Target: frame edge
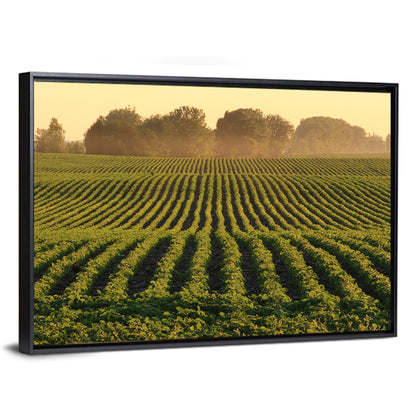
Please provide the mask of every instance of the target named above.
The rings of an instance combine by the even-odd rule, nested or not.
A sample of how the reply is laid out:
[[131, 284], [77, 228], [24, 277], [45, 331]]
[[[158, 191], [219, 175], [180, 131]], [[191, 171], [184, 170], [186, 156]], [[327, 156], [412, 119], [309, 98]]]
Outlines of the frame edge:
[[33, 296], [32, 283], [33, 255], [32, 233], [33, 223], [31, 213], [32, 196], [33, 144], [31, 139], [33, 127], [33, 115], [31, 109], [31, 104], [33, 96], [33, 77], [31, 73], [21, 73], [19, 76], [19, 351], [28, 354], [33, 354], [33, 323], [32, 316]]
[[391, 295], [392, 301], [392, 330], [393, 336], [397, 337], [397, 325], [398, 319], [397, 315], [398, 307], [398, 292], [397, 288], [398, 282], [398, 266], [397, 268], [398, 260], [398, 147], [399, 125], [399, 115], [398, 111], [399, 103], [399, 84], [395, 84], [391, 86], [391, 171], [391, 206], [392, 210], [391, 219], [391, 255], [392, 261], [391, 265], [392, 287], [392, 291]]
[[[397, 246], [398, 154], [398, 83], [381, 83], [313, 81], [218, 78], [190, 77], [80, 74], [28, 72], [19, 74], [19, 351], [26, 354], [41, 354], [54, 353], [142, 349], [154, 348], [195, 347], [290, 342], [390, 337], [397, 337]], [[260, 339], [204, 340], [188, 342], [135, 344], [100, 345], [70, 346], [35, 348], [33, 342], [33, 191], [33, 164], [34, 148], [33, 93], [34, 81], [89, 82], [106, 83], [110, 81], [117, 83], [141, 82], [151, 84], [168, 85], [185, 83], [192, 85], [232, 86], [272, 88], [279, 84], [282, 88], [301, 89], [318, 89], [351, 90], [355, 91], [371, 89], [375, 91], [391, 93], [391, 131], [392, 141], [391, 145], [392, 201], [392, 274], [394, 278], [392, 288], [392, 330], [381, 334], [374, 333], [338, 334], [313, 335], [305, 337], [297, 337]]]

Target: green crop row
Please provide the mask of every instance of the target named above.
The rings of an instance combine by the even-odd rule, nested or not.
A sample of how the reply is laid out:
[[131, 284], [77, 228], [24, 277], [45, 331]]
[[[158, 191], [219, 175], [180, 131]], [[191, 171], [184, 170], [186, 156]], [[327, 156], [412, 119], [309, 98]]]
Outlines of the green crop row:
[[249, 158], [228, 159], [224, 158], [193, 158], [129, 157], [82, 155], [58, 155], [36, 154], [35, 161], [35, 168], [38, 173], [47, 174], [57, 174], [94, 173], [98, 174], [111, 173], [134, 173], [147, 172], [170, 173], [200, 173], [208, 171], [214, 173], [256, 173], [279, 174], [327, 175], [348, 175], [377, 176], [390, 174], [390, 161], [388, 157], [329, 157], [325, 158], [309, 157], [291, 157], [271, 159]]
[[375, 270], [373, 265], [369, 259], [363, 254], [343, 244], [320, 235], [306, 234], [306, 238], [315, 245], [322, 248], [335, 255], [339, 261], [351, 270], [355, 277], [363, 280], [366, 285], [374, 292], [375, 296], [388, 306], [390, 306], [391, 298], [391, 284], [389, 278]]

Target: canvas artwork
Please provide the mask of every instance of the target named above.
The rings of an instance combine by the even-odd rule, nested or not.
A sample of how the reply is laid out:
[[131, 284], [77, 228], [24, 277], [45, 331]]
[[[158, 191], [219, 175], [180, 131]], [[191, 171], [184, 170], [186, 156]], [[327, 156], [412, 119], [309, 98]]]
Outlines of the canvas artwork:
[[33, 260], [33, 343], [36, 348], [62, 346], [204, 340], [242, 340], [332, 334], [387, 333], [392, 330], [391, 93], [384, 92], [289, 88], [257, 88], [133, 83], [41, 81], [34, 81]]

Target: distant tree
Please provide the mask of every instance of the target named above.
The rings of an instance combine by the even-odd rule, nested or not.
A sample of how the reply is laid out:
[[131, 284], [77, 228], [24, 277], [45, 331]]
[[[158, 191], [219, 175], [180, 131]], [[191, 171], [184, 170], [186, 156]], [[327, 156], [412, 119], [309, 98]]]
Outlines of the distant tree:
[[165, 115], [163, 116], [159, 114], [157, 114], [149, 117], [143, 120], [142, 128], [147, 129], [153, 131], [156, 135], [161, 137], [167, 134], [168, 127], [167, 122], [167, 116]]
[[367, 135], [364, 142], [364, 151], [369, 152], [385, 152], [386, 150], [386, 143], [384, 139], [380, 136], [373, 133], [372, 135]]
[[111, 110], [106, 117], [107, 121], [115, 120], [120, 121], [124, 121], [132, 125], [137, 127], [142, 124], [142, 117], [136, 112], [135, 107], [127, 106], [128, 107], [117, 109]]
[[155, 135], [149, 144], [155, 148], [159, 155], [167, 156], [186, 157], [208, 156], [213, 152], [214, 140], [213, 132], [209, 129], [206, 123], [206, 116], [203, 110], [194, 107], [182, 106], [165, 115], [154, 115], [143, 121], [142, 127], [143, 131], [151, 132]]
[[169, 150], [165, 139], [168, 133], [168, 125], [167, 116], [161, 116], [159, 113], [143, 120], [143, 123], [140, 128], [141, 136], [145, 139], [148, 144], [148, 150], [150, 155], [159, 156], [169, 156]]
[[337, 153], [351, 153], [380, 151], [378, 146], [379, 142], [370, 138], [362, 127], [357, 126], [353, 126], [341, 119], [337, 119], [329, 117], [310, 117], [312, 118], [302, 119], [294, 133], [290, 149], [291, 154], [314, 154]]
[[294, 127], [291, 123], [278, 115], [270, 114], [266, 117], [270, 131], [269, 149], [269, 154], [263, 156], [269, 156], [274, 157], [282, 155], [287, 149], [292, 136], [294, 132]]
[[218, 119], [216, 129], [216, 141], [219, 156], [230, 157], [257, 156], [266, 152], [269, 144], [270, 136], [270, 130], [268, 121], [264, 116], [261, 110], [249, 108], [241, 108], [233, 111], [226, 111], [223, 117]]
[[78, 154], [82, 154], [85, 153], [85, 147], [82, 141], [67, 141], [69, 142], [65, 142], [65, 151], [68, 153]]
[[213, 132], [207, 127], [205, 113], [201, 110], [194, 107], [182, 106], [164, 115], [154, 115], [144, 120], [136, 113], [134, 108], [129, 107], [110, 111], [106, 117], [100, 116], [92, 126], [86, 131], [84, 143], [87, 153], [96, 154], [151, 156], [176, 156], [187, 157], [206, 156], [213, 153], [214, 139]]
[[182, 106], [168, 113], [166, 119], [168, 130], [167, 138], [171, 156], [203, 156], [210, 146], [214, 144], [214, 138], [212, 133], [206, 123], [206, 116], [203, 110], [194, 107]]
[[100, 116], [96, 121], [84, 134], [84, 143], [87, 154], [128, 155], [141, 155], [146, 152], [147, 145], [140, 135], [140, 127], [142, 123], [141, 117], [136, 113], [135, 108], [127, 107], [123, 109], [117, 109], [110, 111], [106, 117]]
[[390, 151], [391, 149], [391, 136], [389, 133], [386, 137], [385, 142], [386, 151]]
[[37, 129], [35, 136], [35, 151], [39, 152], [48, 153], [62, 153], [66, 151], [65, 146], [65, 132], [62, 127], [56, 118], [52, 118], [49, 125], [48, 129]]
[[358, 149], [362, 147], [364, 141], [367, 134], [365, 130], [361, 127], [357, 126], [352, 126], [352, 133], [348, 140], [350, 145], [349, 147], [351, 151], [354, 151], [354, 149]]

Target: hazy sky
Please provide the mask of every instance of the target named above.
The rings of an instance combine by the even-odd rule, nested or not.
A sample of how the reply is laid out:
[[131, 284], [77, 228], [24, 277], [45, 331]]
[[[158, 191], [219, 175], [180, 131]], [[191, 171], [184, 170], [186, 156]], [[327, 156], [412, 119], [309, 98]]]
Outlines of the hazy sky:
[[123, 108], [129, 105], [136, 108], [137, 113], [145, 117], [155, 114], [165, 114], [177, 107], [184, 105], [198, 107], [205, 111], [207, 123], [211, 128], [215, 128], [217, 119], [223, 116], [225, 111], [241, 108], [259, 108], [266, 114], [278, 114], [291, 122], [296, 127], [301, 119], [313, 116], [326, 116], [343, 119], [353, 125], [361, 126], [370, 134], [374, 133], [384, 137], [390, 133], [390, 95], [386, 93], [368, 93], [296, 90], [255, 89], [208, 87], [105, 84], [50, 82], [35, 82], [34, 96], [35, 106], [35, 128], [47, 128], [52, 117], [56, 117], [66, 132], [66, 140], [83, 140], [83, 134], [95, 121], [101, 115], [106, 116], [111, 109]]

